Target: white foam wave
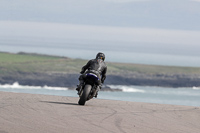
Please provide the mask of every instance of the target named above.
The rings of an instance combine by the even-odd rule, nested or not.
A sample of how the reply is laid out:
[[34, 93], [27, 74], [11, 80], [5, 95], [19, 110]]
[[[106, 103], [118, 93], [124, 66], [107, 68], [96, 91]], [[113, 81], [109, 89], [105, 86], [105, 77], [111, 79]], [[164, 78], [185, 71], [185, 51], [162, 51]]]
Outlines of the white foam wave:
[[118, 85], [107, 85], [112, 89], [119, 89], [123, 91], [124, 92], [134, 92], [145, 93], [145, 91], [140, 89], [137, 89], [132, 86], [128, 86]]
[[192, 87], [192, 89], [196, 90], [200, 90], [200, 87], [194, 87], [196, 86]]
[[46, 86], [33, 86], [19, 85], [19, 83], [17, 82], [13, 83], [12, 85], [8, 84], [1, 85], [0, 83], [0, 88], [9, 89], [41, 89], [56, 90], [68, 90], [68, 88], [60, 87], [51, 87], [44, 85]]

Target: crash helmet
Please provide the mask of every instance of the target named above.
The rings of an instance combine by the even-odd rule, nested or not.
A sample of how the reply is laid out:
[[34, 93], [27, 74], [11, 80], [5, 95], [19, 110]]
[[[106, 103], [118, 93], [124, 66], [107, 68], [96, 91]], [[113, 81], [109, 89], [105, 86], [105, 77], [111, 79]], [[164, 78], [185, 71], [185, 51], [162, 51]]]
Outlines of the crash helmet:
[[105, 58], [105, 54], [100, 52], [96, 55], [96, 59], [102, 59], [104, 62]]

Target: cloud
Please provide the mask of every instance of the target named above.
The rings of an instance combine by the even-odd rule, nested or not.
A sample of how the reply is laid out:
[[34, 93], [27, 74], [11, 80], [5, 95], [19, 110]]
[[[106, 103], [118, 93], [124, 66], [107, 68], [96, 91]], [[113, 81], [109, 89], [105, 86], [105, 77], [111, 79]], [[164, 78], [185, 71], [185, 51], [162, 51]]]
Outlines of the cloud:
[[199, 34], [200, 36], [200, 31], [178, 30], [171, 30], [151, 28], [130, 28], [120, 27], [98, 26], [79, 25], [71, 24], [48, 23], [32, 22], [8, 21], [0, 21], [0, 26], [1, 32], [0, 36], [22, 37], [29, 37], [42, 38], [48, 40], [53, 39], [57, 41], [63, 40], [62, 41], [66, 42], [70, 40], [78, 40], [82, 43], [95, 42], [102, 42], [103, 45], [107, 45], [107, 42], [111, 44], [116, 42], [121, 45], [122, 44], [127, 46], [134, 43], [143, 43], [147, 45], [154, 44], [163, 45], [161, 44], [166, 44], [170, 46], [198, 46], [200, 41]]
[[122, 3], [135, 2], [140, 2], [149, 1], [151, 0], [102, 0], [104, 1], [116, 3]]
[[[199, 35], [200, 35], [200, 31], [184, 30], [171, 30], [152, 28], [136, 28], [101, 26], [82, 25], [72, 24], [50, 23], [33, 22], [13, 21], [0, 21], [0, 46], [1, 50], [6, 51], [7, 48], [9, 52], [10, 51], [16, 50], [20, 51], [39, 52], [48, 54], [50, 53], [54, 54], [63, 55], [67, 54], [72, 57], [81, 58], [88, 58], [94, 54], [99, 51], [107, 51], [110, 55], [110, 60], [115, 61], [117, 53], [117, 56], [120, 52], [120, 58], [122, 59], [116, 58], [127, 63], [128, 60], [131, 62], [133, 58], [139, 62], [142, 60], [149, 60], [149, 54], [155, 54], [154, 58], [155, 60], [159, 57], [156, 54], [169, 55], [193, 55], [200, 57], [199, 51], [200, 47], [199, 44], [200, 40]], [[163, 58], [163, 61], [168, 61], [164, 59], [174, 58], [173, 56]], [[81, 55], [80, 50], [87, 54]], [[133, 53], [140, 53], [141, 57]], [[149, 63], [153, 63], [150, 59]], [[132, 57], [128, 59], [127, 58], [127, 57]], [[168, 64], [171, 62], [167, 62]]]
[[191, 1], [200, 2], [200, 0], [189, 0]]

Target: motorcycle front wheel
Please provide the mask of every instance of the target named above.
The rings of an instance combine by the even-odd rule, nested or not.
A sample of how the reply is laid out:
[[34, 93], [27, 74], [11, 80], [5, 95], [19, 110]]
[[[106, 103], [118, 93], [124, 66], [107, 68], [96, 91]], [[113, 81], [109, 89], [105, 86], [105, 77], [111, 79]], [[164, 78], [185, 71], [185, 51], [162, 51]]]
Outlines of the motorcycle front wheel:
[[87, 100], [92, 87], [92, 86], [87, 84], [87, 86], [86, 84], [83, 90], [83, 92], [79, 100], [78, 104], [81, 105], [85, 105], [85, 103]]

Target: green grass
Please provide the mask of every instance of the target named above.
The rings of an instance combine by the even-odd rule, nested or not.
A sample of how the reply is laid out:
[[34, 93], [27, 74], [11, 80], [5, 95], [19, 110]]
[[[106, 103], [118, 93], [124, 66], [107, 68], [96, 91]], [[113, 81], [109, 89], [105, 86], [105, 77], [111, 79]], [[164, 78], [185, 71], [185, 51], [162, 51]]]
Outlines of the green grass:
[[66, 73], [76, 73], [80, 71], [82, 64], [86, 63], [86, 61], [77, 59], [72, 59], [64, 57], [51, 56], [34, 54], [16, 54], [4, 53], [0, 52], [0, 73], [2, 74], [18, 72], [38, 72], [42, 73], [44, 72], [55, 73], [53, 72], [61, 73], [59, 72]]
[[124, 72], [131, 73], [135, 72], [147, 74], [193, 74], [200, 74], [200, 68], [194, 67], [183, 67], [171, 66], [167, 66], [151, 65], [134, 64], [117, 63], [109, 63], [109, 68], [112, 73], [120, 72]]
[[[0, 52], [0, 73], [1, 75], [5, 75], [14, 74], [18, 72], [29, 72], [34, 73], [32, 72], [47, 73], [79, 73], [83, 65], [87, 64], [87, 60], [76, 59], [72, 59], [65, 57], [52, 56], [35, 54], [30, 54], [22, 53], [16, 54], [6, 53]], [[113, 74], [115, 75], [125, 73], [130, 73], [128, 74], [134, 73], [155, 74], [190, 74], [194, 75], [195, 74], [200, 75], [200, 68], [192, 67], [181, 67], [165, 66], [149, 65], [135, 64], [117, 63], [107, 62], [108, 70], [108, 74]]]
[[22, 53], [16, 54], [4, 53], [0, 52], [0, 63], [20, 63], [35, 62], [33, 61], [39, 62], [43, 61], [52, 60], [58, 59], [58, 57], [48, 56], [45, 55], [41, 56], [43, 55], [32, 54], [28, 54]]

